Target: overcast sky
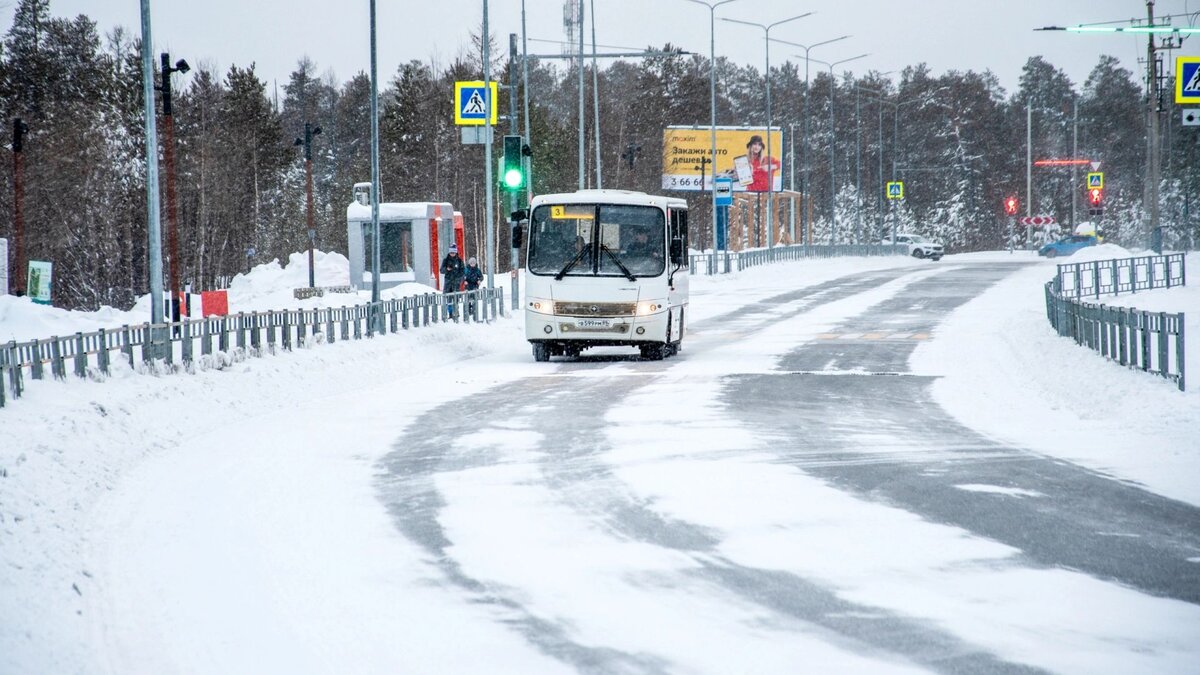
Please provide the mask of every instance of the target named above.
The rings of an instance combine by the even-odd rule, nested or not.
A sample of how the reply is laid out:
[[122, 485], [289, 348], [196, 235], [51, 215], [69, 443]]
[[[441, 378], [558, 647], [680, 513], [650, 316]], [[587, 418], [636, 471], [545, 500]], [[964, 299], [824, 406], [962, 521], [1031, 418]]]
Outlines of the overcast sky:
[[[839, 68], [887, 72], [925, 61], [936, 75], [950, 69], [992, 70], [1010, 93], [1016, 88], [1023, 63], [1032, 55], [1041, 55], [1065, 71], [1075, 84], [1083, 82], [1101, 54], [1112, 54], [1136, 74], [1141, 71], [1136, 59], [1146, 51], [1145, 37], [1032, 31], [1036, 27], [1145, 17], [1145, 0], [910, 0], [739, 0], [718, 9], [718, 15], [767, 24], [810, 11], [814, 15], [772, 29], [772, 37], [808, 45], [849, 33], [852, 38], [811, 50], [811, 58], [832, 61], [868, 52], [869, 56]], [[173, 57], [213, 65], [223, 73], [231, 65], [255, 64], [262, 79], [283, 84], [301, 56], [308, 55], [323, 73], [331, 70], [340, 82], [369, 67], [368, 1], [292, 0], [150, 0], [155, 52], [169, 50]], [[388, 82], [400, 63], [415, 59], [446, 64], [469, 45], [468, 33], [482, 21], [482, 0], [377, 0], [380, 79]], [[707, 55], [709, 48], [709, 11], [686, 0], [595, 0], [597, 43], [638, 49], [666, 42]], [[139, 0], [51, 0], [51, 13], [57, 16], [89, 15], [104, 33], [121, 24], [140, 35]], [[764, 54], [761, 29], [717, 21], [717, 54], [762, 67]], [[529, 38], [564, 40], [563, 0], [526, 0]], [[520, 33], [520, 0], [490, 0], [491, 31], [506, 49], [508, 33]], [[1156, 14], [1200, 12], [1200, 0], [1157, 0]], [[797, 48], [772, 44], [771, 63], [796, 59]], [[17, 0], [0, 0], [6, 33]], [[558, 52], [559, 45], [530, 41], [529, 53]], [[1200, 55], [1200, 37], [1192, 37], [1183, 53]]]

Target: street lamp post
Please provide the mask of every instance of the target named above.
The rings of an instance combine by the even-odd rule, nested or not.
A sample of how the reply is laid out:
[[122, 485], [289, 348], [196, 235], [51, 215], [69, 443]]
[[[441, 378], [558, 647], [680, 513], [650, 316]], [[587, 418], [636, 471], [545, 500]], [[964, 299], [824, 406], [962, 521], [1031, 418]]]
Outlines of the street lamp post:
[[313, 127], [310, 122], [304, 122], [304, 138], [295, 138], [294, 146], [303, 146], [304, 150], [306, 177], [306, 214], [309, 245], [308, 255], [309, 271], [309, 288], [315, 288], [314, 248], [316, 235], [313, 212], [314, 208], [312, 170], [312, 141], [314, 136], [321, 134], [322, 130], [320, 126]]
[[812, 58], [812, 61], [828, 66], [831, 80], [830, 103], [830, 120], [831, 126], [830, 159], [831, 209], [830, 244], [836, 244], [836, 228], [837, 224], [836, 209], [836, 145], [835, 141], [836, 137], [835, 98], [836, 82], [834, 74], [834, 68], [839, 65], [866, 57], [870, 53], [866, 53], [831, 63]]
[[168, 52], [161, 53], [161, 83], [158, 89], [162, 92], [164, 145], [163, 149], [166, 177], [167, 225], [169, 264], [170, 304], [174, 320], [179, 316], [180, 273], [180, 258], [178, 237], [177, 204], [175, 184], [175, 150], [172, 97], [171, 75], [175, 72], [186, 74], [190, 69], [186, 61], [180, 58], [172, 68]]
[[[711, 159], [714, 168], [713, 175], [714, 187], [711, 191], [711, 206], [713, 253], [717, 253], [718, 234], [717, 229], [717, 211], [715, 190], [716, 124], [716, 97], [715, 74], [715, 10], [722, 5], [737, 1], [735, 0], [721, 0], [715, 3], [705, 2], [701, 0], [686, 0], [707, 7], [710, 11], [710, 119]], [[630, 158], [630, 165], [632, 168], [632, 152]], [[702, 180], [701, 188], [702, 192], [704, 188]]]
[[767, 190], [768, 194], [768, 225], [767, 242], [768, 248], [773, 247], [775, 222], [774, 203], [773, 197], [774, 189], [774, 168], [772, 162], [772, 145], [771, 141], [772, 117], [769, 50], [771, 29], [777, 26], [810, 16], [814, 12], [808, 12], [768, 24], [762, 24], [733, 19], [723, 18], [724, 21], [757, 27], [764, 30], [765, 59], [766, 103], [767, 118], [766, 145]]
[[809, 202], [811, 197], [809, 147], [809, 52], [814, 48], [849, 38], [851, 35], [847, 34], [842, 36], [808, 45], [784, 41], [777, 38], [773, 40], [782, 44], [798, 47], [804, 50], [805, 70], [804, 105], [804, 119], [802, 147], [802, 167], [804, 174], [802, 189], [804, 196], [802, 223], [811, 237], [811, 207]]

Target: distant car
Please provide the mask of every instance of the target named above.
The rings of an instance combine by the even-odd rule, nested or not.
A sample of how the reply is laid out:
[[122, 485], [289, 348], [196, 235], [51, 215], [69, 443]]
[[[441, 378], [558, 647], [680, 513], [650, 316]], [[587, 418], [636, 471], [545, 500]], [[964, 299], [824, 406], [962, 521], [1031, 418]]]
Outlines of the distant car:
[[[929, 258], [935, 261], [939, 260], [944, 254], [944, 248], [942, 244], [931, 240], [919, 234], [905, 233], [897, 233], [896, 238], [896, 243], [908, 246], [909, 254], [914, 257], [920, 259]], [[886, 240], [882, 243], [889, 244], [890, 240]]]
[[1053, 258], [1061, 256], [1068, 256], [1083, 248], [1096, 245], [1100, 242], [1097, 237], [1093, 235], [1081, 235], [1077, 234], [1066, 237], [1055, 242], [1044, 245], [1038, 250], [1038, 255], [1049, 258]]

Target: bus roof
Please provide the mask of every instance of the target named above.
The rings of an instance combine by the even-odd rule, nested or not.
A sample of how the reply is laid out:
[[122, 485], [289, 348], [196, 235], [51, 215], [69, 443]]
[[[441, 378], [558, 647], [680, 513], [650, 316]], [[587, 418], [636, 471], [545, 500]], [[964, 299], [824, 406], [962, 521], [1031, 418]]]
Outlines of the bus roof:
[[531, 208], [546, 204], [560, 204], [595, 203], [641, 205], [651, 205], [663, 208], [687, 209], [687, 202], [681, 198], [647, 194], [643, 192], [623, 190], [602, 189], [598, 190], [592, 189], [566, 193], [549, 194], [536, 196], [532, 201]]

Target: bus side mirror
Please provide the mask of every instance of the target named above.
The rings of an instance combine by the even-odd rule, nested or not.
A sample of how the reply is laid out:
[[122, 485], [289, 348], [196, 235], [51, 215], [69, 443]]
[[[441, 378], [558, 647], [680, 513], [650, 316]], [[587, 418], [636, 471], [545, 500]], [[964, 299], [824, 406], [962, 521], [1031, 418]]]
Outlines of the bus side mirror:
[[523, 241], [523, 229], [520, 224], [515, 224], [512, 229], [511, 235], [512, 243], [512, 248], [521, 248]]
[[681, 239], [672, 239], [670, 246], [670, 259], [672, 264], [679, 265], [683, 265], [683, 243]]

